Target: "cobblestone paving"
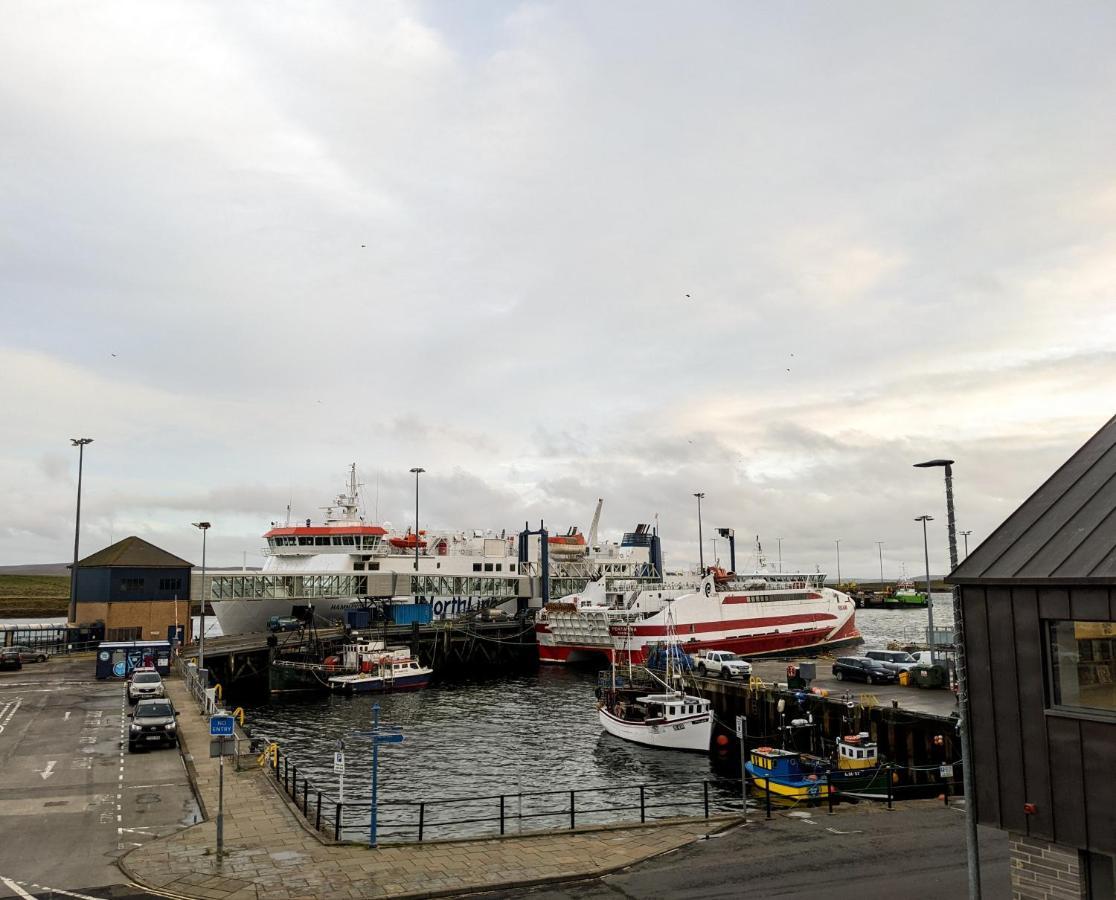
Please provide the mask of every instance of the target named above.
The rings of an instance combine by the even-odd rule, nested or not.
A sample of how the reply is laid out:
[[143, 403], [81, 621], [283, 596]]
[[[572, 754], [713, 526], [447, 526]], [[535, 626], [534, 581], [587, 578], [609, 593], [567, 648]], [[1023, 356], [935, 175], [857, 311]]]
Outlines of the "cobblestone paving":
[[[216, 822], [207, 821], [133, 850], [121, 862], [127, 874], [143, 886], [206, 900], [241, 900], [245, 898], [368, 898], [426, 896], [600, 874], [685, 845], [725, 824], [726, 820], [690, 821], [647, 828], [611, 829], [509, 838], [382, 847], [376, 850], [328, 842], [308, 831], [260, 769], [238, 772], [227, 763], [225, 773], [224, 859], [215, 858]], [[170, 680], [167, 690], [181, 712], [180, 730], [196, 767], [199, 790], [210, 817], [216, 817], [219, 764], [208, 758], [208, 727], [179, 680]]]

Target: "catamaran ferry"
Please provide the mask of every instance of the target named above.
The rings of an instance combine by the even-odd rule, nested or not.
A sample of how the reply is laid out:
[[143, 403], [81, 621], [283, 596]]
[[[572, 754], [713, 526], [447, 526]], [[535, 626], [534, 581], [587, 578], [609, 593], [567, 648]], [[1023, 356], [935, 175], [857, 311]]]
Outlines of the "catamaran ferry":
[[569, 663], [616, 656], [644, 663], [649, 646], [663, 640], [670, 630], [688, 654], [705, 649], [727, 650], [746, 656], [812, 652], [858, 642], [862, 639], [855, 623], [855, 603], [844, 593], [824, 586], [825, 574], [761, 573], [740, 577], [715, 568], [695, 585], [598, 580], [583, 591], [547, 605], [535, 622], [540, 662]]

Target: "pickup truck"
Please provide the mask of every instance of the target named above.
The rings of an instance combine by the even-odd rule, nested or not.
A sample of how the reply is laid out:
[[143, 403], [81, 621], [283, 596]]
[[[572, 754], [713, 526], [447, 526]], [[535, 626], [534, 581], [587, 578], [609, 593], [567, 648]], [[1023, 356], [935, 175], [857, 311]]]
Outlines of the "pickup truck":
[[751, 673], [751, 664], [730, 651], [708, 650], [703, 650], [691, 657], [699, 675], [704, 676], [716, 674], [725, 679], [734, 678], [747, 679]]
[[302, 624], [300, 620], [293, 617], [277, 616], [273, 616], [268, 619], [267, 626], [268, 631], [273, 633], [297, 630]]

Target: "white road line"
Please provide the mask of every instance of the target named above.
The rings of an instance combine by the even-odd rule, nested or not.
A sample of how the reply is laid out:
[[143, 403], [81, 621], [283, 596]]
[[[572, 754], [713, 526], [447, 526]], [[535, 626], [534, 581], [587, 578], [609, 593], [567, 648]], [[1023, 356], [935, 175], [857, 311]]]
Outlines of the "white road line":
[[70, 897], [79, 898], [79, 900], [103, 900], [103, 898], [98, 898], [83, 894], [69, 891], [63, 889], [35, 884], [30, 885], [37, 890], [42, 891], [48, 891], [54, 894], [59, 894]]
[[64, 715], [64, 721], [70, 720], [69, 719], [71, 715], [71, 711], [66, 711]]
[[25, 900], [37, 900], [34, 896], [21, 888], [17, 883], [6, 877], [0, 876], [0, 881], [11, 891]]
[[18, 697], [13, 701], [9, 701], [0, 713], [0, 733], [2, 733], [7, 725], [18, 710], [22, 702], [22, 697]]

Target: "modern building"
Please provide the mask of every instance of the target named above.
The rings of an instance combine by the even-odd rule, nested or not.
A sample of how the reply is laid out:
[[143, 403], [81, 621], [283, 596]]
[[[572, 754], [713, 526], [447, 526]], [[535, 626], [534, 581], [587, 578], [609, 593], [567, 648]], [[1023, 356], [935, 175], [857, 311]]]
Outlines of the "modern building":
[[190, 638], [190, 593], [192, 564], [136, 536], [130, 536], [79, 561], [77, 565], [76, 604], [72, 625], [85, 625], [103, 621], [105, 628], [105, 639], [109, 641], [170, 640], [178, 633], [187, 642]]
[[1085, 444], [951, 574], [949, 580], [960, 586], [970, 687], [971, 736], [978, 822], [1010, 832], [1013, 897], [1023, 898], [1072, 897], [1112, 900], [1116, 895], [1116, 499], [1116, 417]]

